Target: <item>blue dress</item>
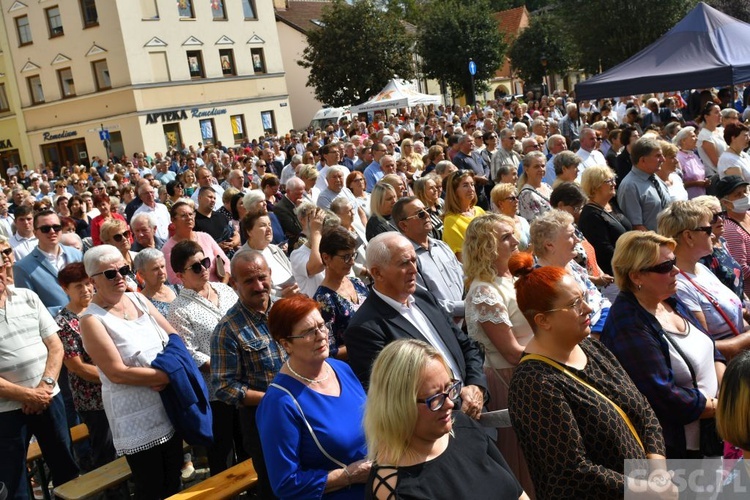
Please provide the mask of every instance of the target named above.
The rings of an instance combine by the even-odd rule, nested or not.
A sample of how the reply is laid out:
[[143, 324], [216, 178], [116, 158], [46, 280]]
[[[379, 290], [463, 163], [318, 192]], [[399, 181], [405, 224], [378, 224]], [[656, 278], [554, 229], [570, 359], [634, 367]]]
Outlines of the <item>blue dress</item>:
[[[357, 484], [350, 487], [323, 494], [329, 472], [341, 467], [324, 456], [316, 445], [297, 406], [287, 393], [271, 385], [262, 399], [257, 411], [257, 423], [270, 482], [278, 499], [364, 499], [364, 484]], [[362, 423], [366, 396], [362, 387], [348, 364], [334, 359], [327, 359], [328, 363], [338, 378], [341, 389], [339, 397], [321, 394], [310, 389], [293, 377], [280, 373], [275, 376], [273, 383], [285, 388], [293, 394], [323, 448], [330, 456], [347, 465], [366, 457], [366, 445]]]
[[358, 304], [354, 304], [347, 299], [338, 294], [336, 291], [324, 286], [319, 286], [315, 293], [313, 298], [321, 304], [321, 315], [326, 324], [329, 329], [329, 344], [330, 356], [333, 357], [338, 353], [339, 347], [345, 345], [344, 338], [344, 333], [348, 326], [349, 322], [358, 308], [362, 304], [369, 294], [369, 290], [361, 280], [357, 278], [349, 277], [358, 297]]
[[[170, 302], [165, 302], [159, 301], [149, 298], [149, 300], [162, 315], [166, 318], [170, 304]], [[179, 296], [182, 285], [174, 285], [167, 283], [164, 284], [169, 288], [175, 293], [175, 297]]]

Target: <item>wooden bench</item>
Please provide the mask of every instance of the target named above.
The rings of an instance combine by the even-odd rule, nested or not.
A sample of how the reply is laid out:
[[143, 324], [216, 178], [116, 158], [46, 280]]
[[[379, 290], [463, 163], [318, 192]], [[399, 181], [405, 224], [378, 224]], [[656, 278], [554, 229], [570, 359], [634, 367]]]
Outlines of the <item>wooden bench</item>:
[[224, 499], [234, 497], [245, 491], [254, 487], [257, 482], [258, 478], [251, 459], [248, 459], [179, 493], [168, 498], [168, 500]]
[[[126, 457], [123, 456], [109, 463], [55, 488], [54, 493], [56, 498], [60, 498], [66, 500], [76, 500], [88, 498], [109, 489], [117, 486], [128, 480], [131, 476], [132, 472], [126, 460]], [[183, 451], [189, 449], [189, 445], [183, 441]]]
[[[80, 424], [70, 428], [71, 439], [72, 443], [76, 443], [88, 438], [89, 434], [86, 424]], [[27, 453], [27, 464], [42, 460], [43, 458], [42, 452], [38, 441], [30, 443]], [[49, 490], [48, 485], [49, 481], [45, 472], [43, 463], [39, 463], [37, 468], [39, 473], [39, 480], [45, 500], [49, 500], [51, 496]], [[29, 478], [29, 488], [31, 491], [31, 478]]]

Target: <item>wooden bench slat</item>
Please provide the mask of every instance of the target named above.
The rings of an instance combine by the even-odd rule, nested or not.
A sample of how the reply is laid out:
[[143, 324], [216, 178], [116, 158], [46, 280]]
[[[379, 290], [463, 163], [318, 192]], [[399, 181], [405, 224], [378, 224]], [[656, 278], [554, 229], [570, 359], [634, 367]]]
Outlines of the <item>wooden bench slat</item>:
[[[80, 424], [70, 428], [71, 438], [72, 442], [75, 443], [87, 438], [89, 434], [86, 424]], [[42, 453], [38, 442], [34, 441], [33, 443], [30, 443], [27, 454], [27, 462], [32, 462], [42, 458]]]
[[229, 498], [237, 495], [253, 487], [257, 482], [257, 474], [253, 466], [251, 459], [244, 461], [183, 491], [168, 498], [168, 500], [179, 500], [220, 499]]
[[129, 479], [132, 473], [125, 457], [123, 456], [107, 464], [55, 488], [54, 493], [56, 497], [66, 500], [75, 500], [87, 498], [119, 484]]

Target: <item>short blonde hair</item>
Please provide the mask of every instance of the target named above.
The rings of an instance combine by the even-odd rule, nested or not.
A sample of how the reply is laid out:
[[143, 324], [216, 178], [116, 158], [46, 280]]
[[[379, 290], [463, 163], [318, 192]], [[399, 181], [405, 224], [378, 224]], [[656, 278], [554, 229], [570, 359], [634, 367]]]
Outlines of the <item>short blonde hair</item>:
[[399, 192], [402, 187], [405, 187], [400, 176], [396, 174], [388, 174], [383, 177], [379, 182], [387, 183], [392, 186], [398, 197], [400, 197], [401, 192]]
[[498, 248], [501, 242], [497, 239], [496, 228], [500, 223], [509, 226], [512, 232], [516, 233], [516, 225], [514, 220], [507, 216], [490, 212], [475, 218], [471, 221], [467, 228], [462, 250], [462, 257], [464, 274], [467, 285], [474, 280], [493, 282], [497, 275], [494, 264], [498, 257]]
[[318, 179], [319, 173], [315, 165], [309, 164], [304, 164], [300, 166], [297, 176], [304, 180]]
[[100, 231], [100, 238], [102, 242], [108, 242], [114, 234], [120, 233], [125, 231], [129, 229], [126, 223], [118, 219], [111, 219], [102, 224]]
[[393, 341], [385, 347], [376, 358], [371, 373], [364, 418], [364, 426], [369, 458], [382, 465], [396, 465], [407, 451], [412, 441], [412, 435], [418, 419], [418, 410], [416, 402], [420, 386], [424, 380], [424, 371], [429, 361], [435, 360], [441, 363], [450, 375], [451, 371], [439, 352], [427, 343], [413, 339]]
[[630, 231], [620, 236], [616, 244], [612, 262], [612, 267], [614, 272], [616, 285], [621, 289], [632, 292], [636, 291], [636, 287], [630, 276], [630, 272], [638, 272], [646, 268], [659, 264], [660, 254], [660, 247], [666, 246], [673, 250], [677, 247], [674, 239], [666, 237], [652, 231]]
[[588, 198], [593, 197], [596, 192], [607, 180], [615, 178], [615, 172], [610, 167], [602, 165], [593, 165], [583, 170], [581, 181], [581, 188]]
[[530, 226], [530, 242], [535, 254], [540, 257], [547, 256], [546, 244], [552, 240], [563, 230], [568, 226], [574, 223], [574, 219], [572, 215], [567, 212], [557, 209], [552, 209], [534, 219]]
[[713, 215], [712, 211], [708, 208], [700, 204], [693, 201], [676, 201], [672, 203], [658, 215], [657, 223], [658, 227], [658, 233], [665, 237], [672, 238], [679, 243], [679, 238], [680, 234], [687, 230], [691, 230], [696, 228], [701, 224], [701, 220], [706, 218], [710, 221]]
[[383, 217], [380, 208], [388, 192], [392, 192], [398, 198], [396, 191], [390, 183], [380, 181], [374, 186], [370, 196], [370, 210], [371, 214], [381, 218]]
[[744, 450], [750, 450], [750, 421], [747, 417], [750, 412], [750, 352], [744, 351], [729, 362], [723, 377], [716, 409], [716, 422], [719, 435], [725, 440], [734, 444]]
[[500, 203], [510, 196], [517, 194], [517, 189], [513, 184], [509, 183], [499, 183], [494, 186], [491, 191], [490, 195], [491, 201], [494, 206], [499, 208]]
[[710, 195], [702, 195], [692, 199], [693, 202], [708, 208], [713, 212], [721, 212], [723, 209], [719, 200], [717, 197]]
[[675, 158], [678, 152], [679, 152], [679, 148], [675, 145], [669, 142], [665, 141], [660, 141], [662, 153], [665, 157], [671, 158]]

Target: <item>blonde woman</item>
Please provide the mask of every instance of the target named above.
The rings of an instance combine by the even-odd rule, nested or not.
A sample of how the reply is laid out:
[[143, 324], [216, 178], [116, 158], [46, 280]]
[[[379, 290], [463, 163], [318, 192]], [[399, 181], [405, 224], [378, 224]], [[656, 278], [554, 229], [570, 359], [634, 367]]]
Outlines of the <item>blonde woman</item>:
[[132, 233], [125, 222], [118, 219], [111, 219], [104, 222], [100, 229], [100, 233], [102, 244], [111, 245], [119, 250], [125, 263], [128, 265], [131, 271], [125, 278], [126, 283], [131, 291], [136, 291], [138, 287], [133, 271], [135, 268], [134, 263], [134, 259], [137, 253], [130, 250], [131, 248], [131, 240]]
[[311, 164], [304, 164], [299, 167], [298, 176], [304, 181], [305, 185], [306, 196], [313, 204], [317, 204], [317, 199], [320, 193], [320, 189], [316, 185], [319, 173], [315, 165]]
[[430, 217], [433, 227], [431, 236], [436, 239], [442, 239], [443, 229], [443, 216], [444, 202], [440, 195], [442, 182], [437, 174], [431, 173], [423, 176], [414, 181], [414, 194], [424, 205]]
[[[463, 266], [468, 289], [465, 300], [466, 322], [469, 335], [484, 346], [485, 358], [484, 372], [487, 377], [490, 399], [488, 406], [491, 411], [508, 408], [508, 390], [515, 367], [519, 362], [526, 345], [533, 337], [533, 330], [518, 307], [514, 286], [515, 280], [508, 267], [509, 257], [518, 250], [515, 221], [506, 215], [488, 213], [473, 220], [468, 226], [463, 249]], [[498, 429], [497, 445], [512, 470], [527, 492], [533, 491], [533, 484], [513, 428]]]
[[391, 221], [391, 212], [393, 207], [398, 199], [396, 191], [391, 184], [381, 181], [376, 184], [370, 194], [370, 214], [366, 227], [366, 237], [368, 241], [381, 233], [389, 231], [397, 231]]
[[518, 198], [515, 185], [510, 183], [500, 183], [494, 186], [490, 194], [491, 201], [495, 211], [514, 220], [519, 250], [524, 251], [528, 249], [530, 244], [530, 226], [527, 220], [518, 215]]
[[461, 412], [454, 412], [462, 383], [451, 378], [451, 371], [442, 355], [430, 345], [413, 339], [392, 342], [381, 351], [373, 366], [365, 412], [364, 423], [369, 458], [373, 460], [372, 471], [365, 488], [368, 498], [382, 499], [445, 498], [461, 498], [484, 499], [511, 498], [528, 499], [503, 457], [478, 424]]
[[473, 171], [463, 170], [451, 173], [447, 178], [444, 214], [444, 223], [443, 240], [456, 255], [460, 262], [461, 254], [466, 230], [472, 219], [485, 213], [481, 207], [476, 206], [477, 198]]
[[679, 150], [676, 146], [671, 143], [664, 141], [660, 141], [661, 149], [664, 156], [664, 160], [660, 167], [655, 173], [666, 185], [672, 202], [677, 201], [686, 201], [688, 198], [688, 194], [683, 184], [682, 177], [676, 172], [679, 166], [679, 161], [677, 157]]
[[530, 223], [538, 216], [552, 208], [549, 201], [552, 190], [550, 186], [543, 182], [546, 171], [546, 159], [543, 153], [536, 151], [531, 151], [524, 156], [523, 161], [523, 172], [518, 181], [519, 190], [519, 207], [520, 215], [526, 219]]

